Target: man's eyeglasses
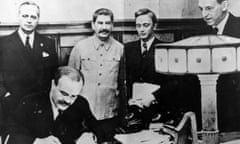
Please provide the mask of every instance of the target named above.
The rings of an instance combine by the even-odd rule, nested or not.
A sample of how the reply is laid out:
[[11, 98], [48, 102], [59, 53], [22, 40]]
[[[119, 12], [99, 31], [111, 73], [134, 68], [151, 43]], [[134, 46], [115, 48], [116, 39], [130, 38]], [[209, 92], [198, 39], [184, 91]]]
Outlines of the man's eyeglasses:
[[60, 92], [62, 96], [69, 97], [72, 99], [75, 99], [79, 96], [81, 95], [72, 95], [62, 90], [57, 87], [58, 91]]

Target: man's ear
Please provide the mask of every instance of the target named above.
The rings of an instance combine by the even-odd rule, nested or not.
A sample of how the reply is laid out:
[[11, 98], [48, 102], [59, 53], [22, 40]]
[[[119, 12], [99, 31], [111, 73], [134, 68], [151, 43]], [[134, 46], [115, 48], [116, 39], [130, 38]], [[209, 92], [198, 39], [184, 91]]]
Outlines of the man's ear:
[[153, 26], [153, 30], [156, 30], [157, 28], [157, 24], [156, 22]]
[[93, 21], [92, 20], [91, 25], [92, 29], [95, 30], [95, 26]]
[[55, 88], [56, 86], [54, 80], [52, 80], [51, 84], [51, 88]]
[[82, 92], [84, 87], [84, 83], [81, 83], [81, 92]]
[[222, 10], [225, 11], [229, 10], [228, 9], [228, 0], [224, 0], [223, 2], [222, 0], [221, 7], [222, 5]]

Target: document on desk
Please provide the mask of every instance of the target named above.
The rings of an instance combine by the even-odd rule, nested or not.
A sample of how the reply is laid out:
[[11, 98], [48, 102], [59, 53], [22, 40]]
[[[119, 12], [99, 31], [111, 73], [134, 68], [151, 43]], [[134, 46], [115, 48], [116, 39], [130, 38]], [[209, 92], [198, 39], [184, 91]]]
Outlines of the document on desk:
[[159, 134], [156, 132], [149, 130], [144, 130], [136, 133], [126, 134], [121, 134], [115, 135], [115, 138], [121, 142], [123, 144], [154, 144], [170, 144], [170, 137], [169, 135], [165, 135]]
[[144, 97], [148, 96], [154, 92], [161, 87], [160, 86], [160, 85], [153, 84], [149, 83], [143, 83], [135, 82], [133, 85], [133, 96], [132, 98], [137, 100], [138, 99], [142, 99], [143, 95]]

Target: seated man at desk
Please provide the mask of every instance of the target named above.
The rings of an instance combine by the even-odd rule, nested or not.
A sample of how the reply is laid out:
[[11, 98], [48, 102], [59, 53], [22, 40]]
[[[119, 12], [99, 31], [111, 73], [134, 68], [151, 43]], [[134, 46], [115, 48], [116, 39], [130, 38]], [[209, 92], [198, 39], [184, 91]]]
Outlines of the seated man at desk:
[[50, 144], [73, 144], [82, 134], [86, 129], [91, 131], [96, 135], [99, 142], [107, 140], [111, 132], [106, 133], [106, 129], [109, 129], [109, 126], [103, 127], [104, 124], [98, 122], [93, 115], [89, 109], [89, 105], [86, 99], [79, 95], [83, 87], [84, 83], [84, 78], [81, 72], [79, 72], [73, 68], [66, 66], [62, 66], [64, 67], [59, 67], [52, 82], [51, 89], [49, 93], [43, 92], [34, 93], [25, 97], [18, 106], [15, 112], [11, 121], [8, 125], [8, 131], [9, 135], [8, 144], [41, 144], [45, 143]]

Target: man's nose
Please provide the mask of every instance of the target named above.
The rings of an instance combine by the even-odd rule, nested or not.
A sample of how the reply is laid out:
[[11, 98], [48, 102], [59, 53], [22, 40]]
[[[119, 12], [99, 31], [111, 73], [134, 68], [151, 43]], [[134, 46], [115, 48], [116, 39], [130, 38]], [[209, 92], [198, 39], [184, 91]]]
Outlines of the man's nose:
[[207, 17], [209, 13], [208, 11], [204, 10], [202, 10], [202, 15], [203, 17]]
[[67, 103], [71, 104], [73, 100], [69, 95], [68, 97], [64, 97], [66, 98], [64, 99], [66, 103]]
[[27, 23], [32, 23], [32, 19], [31, 18], [27, 18]]
[[140, 26], [140, 30], [142, 33], [145, 29], [144, 26]]
[[107, 25], [106, 24], [102, 24], [102, 28], [105, 29], [107, 28]]

